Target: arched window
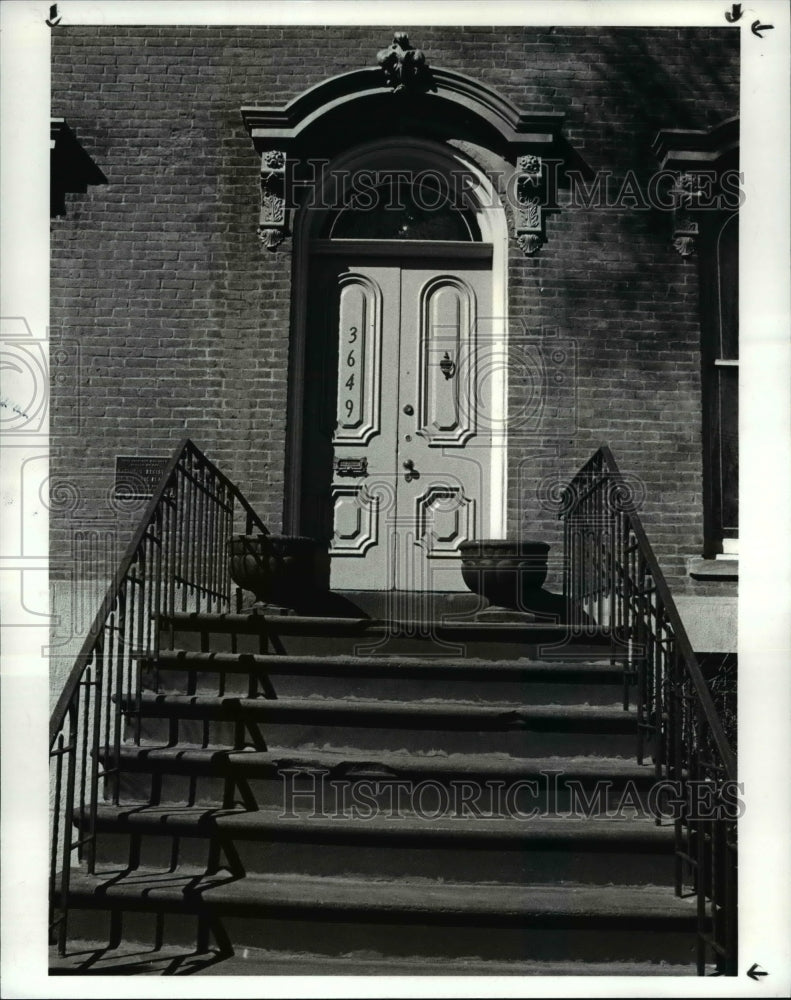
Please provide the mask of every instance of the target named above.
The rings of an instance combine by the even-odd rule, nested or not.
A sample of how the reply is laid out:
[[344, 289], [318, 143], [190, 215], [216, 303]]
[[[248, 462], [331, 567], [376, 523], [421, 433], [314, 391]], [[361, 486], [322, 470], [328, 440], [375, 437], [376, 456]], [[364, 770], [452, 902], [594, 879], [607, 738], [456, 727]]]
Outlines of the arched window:
[[460, 242], [481, 241], [481, 233], [473, 212], [454, 205], [454, 196], [445, 179], [431, 171], [423, 176], [418, 175], [412, 178], [397, 174], [374, 187], [366, 186], [352, 192], [349, 197], [349, 204], [327, 220], [323, 237], [333, 239], [354, 239], [446, 241]]

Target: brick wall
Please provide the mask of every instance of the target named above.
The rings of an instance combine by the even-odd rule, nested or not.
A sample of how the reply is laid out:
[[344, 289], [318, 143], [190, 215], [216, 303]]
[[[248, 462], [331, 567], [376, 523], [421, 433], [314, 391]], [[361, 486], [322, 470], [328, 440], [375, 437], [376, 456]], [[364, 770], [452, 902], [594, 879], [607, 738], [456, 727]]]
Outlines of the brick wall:
[[[242, 487], [266, 522], [279, 529], [282, 517], [291, 280], [291, 239], [269, 254], [257, 245], [258, 161], [238, 111], [243, 104], [281, 103], [328, 77], [375, 62], [375, 53], [391, 39], [386, 28], [260, 27], [182, 28], [59, 27], [52, 32], [53, 116], [64, 116], [108, 181], [67, 197], [66, 214], [52, 223], [52, 482], [75, 482], [78, 497], [52, 506], [52, 575], [63, 575], [74, 561], [73, 529], [89, 516], [114, 520], [126, 535], [135, 514], [109, 507], [116, 454], [166, 454], [187, 434]], [[553, 419], [549, 396], [541, 423], [511, 440], [509, 528], [559, 542], [558, 526], [537, 497], [537, 484], [572, 474], [602, 441], [608, 441], [624, 471], [645, 483], [644, 519], [651, 539], [676, 588], [689, 588], [682, 557], [700, 552], [702, 543], [699, 321], [696, 262], [676, 255], [671, 245], [669, 217], [660, 211], [568, 209], [547, 217], [547, 244], [531, 259], [513, 247], [508, 276], [512, 333], [562, 342], [577, 399], [573, 421]], [[495, 88], [522, 109], [566, 113], [565, 135], [594, 170], [609, 170], [615, 192], [630, 168], [643, 185], [656, 167], [649, 145], [659, 128], [707, 128], [738, 111], [738, 32], [725, 29], [558, 29], [417, 27], [408, 32], [434, 65], [459, 71]], [[512, 406], [520, 407], [520, 380], [513, 373]]]

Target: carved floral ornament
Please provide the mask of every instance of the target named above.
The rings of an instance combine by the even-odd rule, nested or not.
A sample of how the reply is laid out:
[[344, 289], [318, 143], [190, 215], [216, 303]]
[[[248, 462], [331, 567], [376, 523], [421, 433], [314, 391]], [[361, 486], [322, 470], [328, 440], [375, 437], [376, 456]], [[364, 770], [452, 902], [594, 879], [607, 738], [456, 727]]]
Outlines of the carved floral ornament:
[[429, 65], [422, 49], [411, 48], [406, 32], [396, 32], [390, 46], [377, 52], [377, 61], [385, 76], [388, 85], [397, 93], [427, 89], [430, 83]]
[[286, 159], [284, 152], [277, 150], [270, 150], [262, 154], [262, 166], [267, 169], [273, 171], [284, 170]]
[[535, 254], [544, 242], [543, 225], [543, 216], [541, 204], [544, 191], [542, 163], [541, 158], [534, 154], [525, 154], [517, 157], [516, 168], [516, 183], [514, 187], [516, 202], [514, 214], [514, 233], [517, 245], [524, 254], [529, 256]]
[[261, 163], [261, 197], [258, 230], [258, 237], [263, 247], [271, 251], [275, 250], [285, 237], [286, 225], [286, 178], [285, 174], [286, 162], [286, 154], [282, 151], [273, 149], [262, 152]]
[[691, 256], [695, 252], [697, 239], [700, 230], [698, 222], [695, 217], [694, 212], [703, 194], [700, 179], [692, 173], [680, 173], [671, 192], [673, 199], [673, 247], [683, 257]]

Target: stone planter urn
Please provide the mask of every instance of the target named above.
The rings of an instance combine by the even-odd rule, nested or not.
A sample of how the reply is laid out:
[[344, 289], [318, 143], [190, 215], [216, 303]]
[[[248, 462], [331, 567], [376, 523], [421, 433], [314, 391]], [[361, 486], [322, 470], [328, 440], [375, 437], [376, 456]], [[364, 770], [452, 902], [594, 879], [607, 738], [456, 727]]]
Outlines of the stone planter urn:
[[300, 603], [300, 598], [314, 588], [316, 559], [318, 544], [315, 539], [302, 536], [253, 534], [255, 535], [234, 535], [231, 539], [230, 574], [233, 581], [241, 588], [254, 594], [256, 603], [253, 607], [261, 608], [267, 606], [290, 610]]
[[547, 564], [549, 544], [537, 541], [498, 539], [482, 539], [462, 542], [459, 547], [461, 558], [461, 572], [465, 583], [472, 592], [487, 599], [492, 606], [519, 611], [529, 611], [541, 594], [541, 589], [547, 575]]

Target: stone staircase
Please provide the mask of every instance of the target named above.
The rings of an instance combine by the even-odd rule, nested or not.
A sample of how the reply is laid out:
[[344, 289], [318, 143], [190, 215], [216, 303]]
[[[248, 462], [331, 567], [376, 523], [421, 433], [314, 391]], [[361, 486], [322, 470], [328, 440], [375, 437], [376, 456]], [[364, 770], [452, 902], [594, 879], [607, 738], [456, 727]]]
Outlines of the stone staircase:
[[636, 716], [626, 706], [624, 673], [602, 635], [571, 644], [563, 627], [463, 615], [440, 624], [253, 614], [177, 614], [160, 621], [160, 653], [141, 662], [140, 719], [135, 721], [136, 698], [126, 705], [130, 719], [120, 753], [103, 748], [100, 764], [113, 772], [95, 820], [98, 836], [95, 875], [77, 867], [70, 875], [68, 955], [52, 957], [52, 973], [540, 975], [695, 975], [696, 900], [674, 896], [674, 827], [655, 823], [646, 807], [654, 766], [636, 764]]

